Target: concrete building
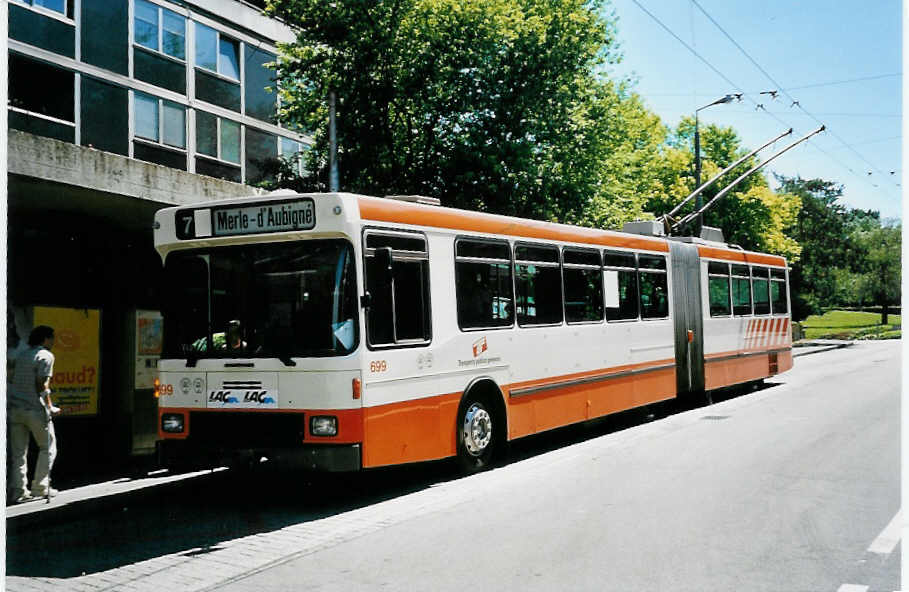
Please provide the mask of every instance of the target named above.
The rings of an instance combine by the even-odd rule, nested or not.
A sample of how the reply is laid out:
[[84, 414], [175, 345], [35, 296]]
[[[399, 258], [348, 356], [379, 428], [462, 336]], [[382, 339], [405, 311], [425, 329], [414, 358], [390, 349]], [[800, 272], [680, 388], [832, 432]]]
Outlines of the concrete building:
[[84, 387], [86, 402], [56, 421], [60, 450], [56, 473], [72, 475], [91, 467], [112, 467], [153, 451], [157, 417], [153, 393], [140, 365], [154, 366], [154, 344], [144, 349], [139, 335], [142, 319], [154, 319], [166, 290], [151, 233], [154, 211], [167, 205], [255, 193], [267, 160], [296, 158], [310, 140], [276, 123], [277, 95], [272, 91], [277, 42], [294, 40], [290, 28], [261, 14], [261, 4], [232, 0], [9, 0], [8, 7], [9, 52], [8, 57], [8, 352], [20, 346], [42, 308], [98, 313], [94, 327], [57, 340], [57, 363], [64, 367], [71, 343], [97, 343], [94, 392]]

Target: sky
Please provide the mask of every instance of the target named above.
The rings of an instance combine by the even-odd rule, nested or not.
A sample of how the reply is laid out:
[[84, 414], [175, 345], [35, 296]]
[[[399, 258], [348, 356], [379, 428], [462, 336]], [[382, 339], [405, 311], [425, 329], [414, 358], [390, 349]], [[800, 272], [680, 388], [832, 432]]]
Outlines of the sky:
[[[828, 130], [782, 155], [763, 169], [776, 188], [771, 171], [784, 175], [830, 180], [844, 186], [843, 204], [849, 207], [878, 210], [883, 218], [901, 218], [902, 3], [895, 0], [856, 0], [837, 2], [814, 0], [611, 0], [616, 17], [622, 63], [609, 68], [613, 77], [631, 76], [636, 82], [633, 89], [669, 127], [726, 94], [744, 92], [743, 101], [716, 105], [699, 111], [700, 123], [734, 127], [749, 152], [791, 127], [794, 133], [758, 153], [761, 160], [824, 124]], [[780, 90], [776, 99], [760, 91]]]

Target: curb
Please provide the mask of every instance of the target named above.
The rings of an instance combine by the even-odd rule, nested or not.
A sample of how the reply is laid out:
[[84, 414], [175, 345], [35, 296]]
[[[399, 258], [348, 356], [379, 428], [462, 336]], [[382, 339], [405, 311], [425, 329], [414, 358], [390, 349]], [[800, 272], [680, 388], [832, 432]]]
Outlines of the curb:
[[[104, 492], [91, 497], [68, 499], [70, 495], [75, 495], [76, 490], [63, 490], [48, 505], [43, 499], [21, 505], [6, 506], [6, 531], [8, 536], [32, 527], [49, 525], [79, 519], [83, 519], [94, 514], [109, 513], [113, 508], [121, 507], [125, 511], [128, 505], [157, 496], [174, 495], [183, 489], [195, 487], [200, 479], [213, 477], [219, 473], [213, 472], [202, 474], [190, 474], [185, 477], [158, 483], [154, 483], [125, 490]], [[28, 507], [29, 511], [9, 515], [10, 508]]]
[[[855, 342], [845, 342], [840, 344], [826, 344], [813, 346], [809, 345], [805, 345], [796, 347], [793, 347], [793, 358], [813, 354], [844, 348], [851, 347]], [[798, 349], [806, 349], [807, 351], [796, 353]]]

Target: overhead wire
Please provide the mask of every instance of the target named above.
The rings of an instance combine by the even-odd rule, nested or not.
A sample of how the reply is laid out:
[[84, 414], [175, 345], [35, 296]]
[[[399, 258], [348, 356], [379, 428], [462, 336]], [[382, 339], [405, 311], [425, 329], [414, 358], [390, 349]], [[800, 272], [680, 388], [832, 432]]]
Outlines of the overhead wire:
[[[780, 91], [790, 91], [846, 84], [886, 78], [903, 76], [901, 71], [895, 73], [881, 74], [841, 80], [814, 83], [806, 85], [791, 87], [781, 88]], [[650, 96], [689, 96], [693, 93], [651, 93]], [[713, 96], [721, 93], [718, 91], [711, 93], [694, 93], [694, 96]], [[752, 91], [746, 94], [756, 94], [760, 91]]]
[[[771, 112], [767, 111], [750, 96], [742, 90], [740, 86], [731, 80], [704, 57], [682, 39], [671, 29], [637, 0], [631, 0], [636, 5], [656, 23], [680, 43], [691, 53], [700, 60], [712, 71], [725, 81], [733, 88], [738, 91], [753, 104], [785, 127], [793, 127]], [[808, 144], [862, 180], [867, 181], [866, 177], [860, 174], [853, 168], [822, 148], [816, 143], [809, 140]], [[873, 188], [880, 188], [876, 183], [870, 183]], [[807, 114], [816, 120], [811, 114], [806, 111]]]
[[[824, 125], [824, 123], [811, 113], [787, 92], [730, 34], [714, 19], [712, 15], [703, 8], [697, 0], [690, 1], [704, 14], [735, 47], [775, 86], [777, 91], [781, 93], [803, 112], [820, 125]], [[827, 128], [828, 133], [857, 156], [875, 171], [883, 177], [885, 174], [853, 147], [846, 143], [834, 130]]]

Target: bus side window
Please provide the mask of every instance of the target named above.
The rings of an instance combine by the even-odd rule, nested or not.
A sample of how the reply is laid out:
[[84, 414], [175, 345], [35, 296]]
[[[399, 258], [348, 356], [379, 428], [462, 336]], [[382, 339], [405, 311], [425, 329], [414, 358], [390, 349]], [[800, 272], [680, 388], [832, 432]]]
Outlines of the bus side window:
[[735, 316], [750, 316], [752, 312], [750, 273], [748, 265], [737, 265], [733, 264], [731, 267], [732, 275], [732, 286], [733, 312]]
[[585, 323], [602, 321], [604, 317], [603, 284], [602, 266], [599, 252], [594, 250], [567, 248], [563, 252], [563, 291], [565, 295], [565, 315], [567, 323]]
[[637, 319], [639, 306], [636, 257], [634, 253], [615, 251], [603, 251], [603, 257], [605, 288], [604, 294], [606, 317], [608, 321]]
[[731, 316], [730, 293], [730, 274], [729, 263], [711, 262], [708, 262], [708, 284], [709, 310], [710, 316]]
[[514, 250], [515, 256], [516, 316], [519, 326], [548, 325], [561, 324], [563, 319], [562, 281], [559, 251], [557, 247], [545, 245], [517, 245]]
[[754, 315], [766, 315], [771, 313], [769, 291], [768, 268], [753, 266], [751, 269], [754, 306]]
[[786, 283], [786, 272], [782, 269], [770, 269], [771, 280], [770, 285], [770, 296], [773, 314], [784, 314], [788, 312], [787, 292]]
[[640, 289], [641, 309], [641, 318], [646, 319], [667, 318], [669, 314], [667, 275], [665, 257], [653, 255], [638, 255], [638, 272]]
[[429, 297], [429, 261], [425, 238], [421, 235], [401, 232], [380, 232], [367, 230], [364, 239], [365, 275], [366, 291], [371, 295], [366, 314], [368, 343], [372, 346], [412, 345], [428, 343], [431, 338], [431, 321]]
[[485, 239], [458, 239], [455, 248], [455, 277], [458, 324], [461, 329], [498, 328], [512, 326], [514, 312], [511, 267], [511, 250], [507, 241], [496, 241]]

